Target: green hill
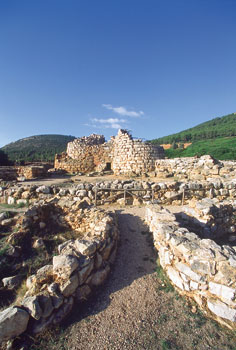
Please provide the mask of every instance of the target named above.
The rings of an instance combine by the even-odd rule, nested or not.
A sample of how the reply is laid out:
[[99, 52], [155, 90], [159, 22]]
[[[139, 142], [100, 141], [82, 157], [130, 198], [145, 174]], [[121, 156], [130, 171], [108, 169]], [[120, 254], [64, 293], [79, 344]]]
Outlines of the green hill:
[[196, 142], [194, 141], [213, 139], [221, 137], [229, 137], [236, 136], [236, 113], [234, 113], [221, 117], [215, 118], [209, 121], [200, 124], [192, 128], [184, 130], [184, 131], [167, 136], [155, 139], [151, 141], [152, 143], [165, 144], [171, 144], [175, 142]]
[[29, 162], [48, 161], [53, 161], [56, 153], [60, 153], [66, 150], [67, 143], [74, 140], [76, 138], [73, 136], [60, 135], [52, 134], [46, 135], [40, 135], [24, 138], [6, 145], [0, 149], [7, 155], [9, 160], [15, 163]]
[[172, 148], [165, 150], [165, 154], [168, 158], [185, 157], [200, 156], [208, 154], [219, 160], [236, 160], [236, 137], [229, 137], [227, 138], [218, 138], [193, 142], [190, 146], [185, 149], [179, 148], [174, 149]]

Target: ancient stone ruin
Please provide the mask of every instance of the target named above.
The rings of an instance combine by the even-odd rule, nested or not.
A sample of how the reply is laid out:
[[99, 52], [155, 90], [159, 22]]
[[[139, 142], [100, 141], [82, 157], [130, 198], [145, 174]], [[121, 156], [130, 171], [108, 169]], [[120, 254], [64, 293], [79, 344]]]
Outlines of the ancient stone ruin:
[[[229, 205], [218, 205], [218, 212], [216, 206], [210, 202], [204, 201], [200, 204], [196, 205], [195, 210], [189, 211], [192, 215], [197, 213], [197, 218], [193, 217], [192, 224], [195, 224], [195, 232], [184, 227], [182, 223], [177, 221], [175, 216], [165, 209], [152, 206], [146, 209], [146, 220], [153, 234], [154, 245], [158, 251], [160, 262], [167, 275], [179, 292], [193, 299], [214, 319], [228, 327], [235, 328], [236, 316], [236, 304], [235, 300], [236, 288], [236, 248], [235, 244], [236, 236], [231, 233], [236, 228], [232, 224], [235, 220], [235, 206]], [[220, 237], [226, 242], [228, 237], [228, 244], [221, 244]], [[206, 231], [202, 230], [205, 226]], [[202, 233], [202, 236], [197, 233]], [[212, 215], [214, 211], [214, 218]]]
[[[58, 167], [70, 172], [112, 169], [115, 174], [140, 174], [150, 170], [163, 180], [125, 178], [92, 182], [69, 182], [68, 186], [7, 183], [0, 187], [0, 202], [9, 205], [25, 205], [24, 214], [4, 212], [0, 214], [0, 230], [5, 241], [0, 242], [2, 261], [8, 263], [12, 270], [0, 270], [2, 283], [0, 289], [7, 293], [23, 287], [23, 294], [14, 303], [0, 304], [7, 308], [0, 313], [0, 342], [16, 337], [26, 331], [35, 334], [44, 330], [50, 325], [58, 324], [63, 318], [67, 316], [76, 302], [82, 302], [105, 280], [114, 261], [119, 237], [116, 214], [99, 209], [99, 205], [116, 203], [120, 205], [146, 205], [146, 221], [152, 233], [154, 245], [158, 252], [160, 263], [172, 283], [180, 293], [195, 300], [202, 309], [211, 317], [230, 328], [236, 329], [236, 180], [236, 162], [219, 162], [209, 156], [197, 158], [167, 160], [156, 158], [161, 155], [162, 150], [140, 140], [134, 140], [126, 131], [120, 130], [117, 136], [106, 143], [102, 135], [93, 135], [76, 140], [68, 144], [67, 153], [56, 157]], [[41, 265], [33, 267], [30, 261], [30, 274], [24, 259], [37, 250], [46, 254]], [[174, 215], [159, 205], [173, 204], [181, 209]]]
[[0, 179], [7, 181], [10, 181], [18, 179], [32, 179], [36, 178], [45, 177], [48, 175], [48, 171], [51, 166], [49, 164], [45, 164], [43, 165], [38, 165], [18, 166], [0, 166]]
[[67, 149], [66, 153], [55, 156], [55, 168], [65, 170], [70, 173], [77, 172], [86, 172], [108, 170], [113, 170], [115, 175], [126, 174], [135, 174], [139, 175], [145, 172], [151, 172], [155, 170], [155, 162], [157, 159], [164, 158], [164, 152], [163, 147], [146, 142], [144, 142], [140, 139], [134, 139], [128, 131], [124, 130], [119, 130], [117, 137], [112, 137], [110, 141], [106, 142], [103, 135], [97, 135], [93, 134], [88, 137], [84, 137], [77, 139], [72, 142], [68, 143]]
[[[6, 288], [13, 290], [23, 283], [24, 289], [23, 295], [18, 297], [14, 304], [10, 306], [0, 313], [0, 342], [16, 337], [27, 330], [34, 334], [42, 332], [50, 325], [55, 325], [61, 322], [70, 312], [75, 302], [83, 302], [106, 278], [110, 270], [110, 266], [114, 261], [117, 245], [118, 233], [115, 215], [99, 209], [89, 207], [86, 202], [81, 203], [55, 199], [33, 206], [17, 219], [16, 225], [19, 229], [8, 237], [8, 248], [1, 258], [13, 268], [12, 273], [18, 274], [2, 280]], [[28, 259], [36, 253], [43, 255], [41, 266], [32, 266]], [[44, 257], [54, 245], [55, 247], [50, 253], [49, 261]], [[68, 230], [71, 231], [72, 236], [68, 240]], [[30, 263], [28, 272], [24, 269]], [[32, 274], [26, 278], [30, 269]], [[4, 273], [1, 268], [0, 273]], [[62, 232], [59, 236], [58, 231]]]

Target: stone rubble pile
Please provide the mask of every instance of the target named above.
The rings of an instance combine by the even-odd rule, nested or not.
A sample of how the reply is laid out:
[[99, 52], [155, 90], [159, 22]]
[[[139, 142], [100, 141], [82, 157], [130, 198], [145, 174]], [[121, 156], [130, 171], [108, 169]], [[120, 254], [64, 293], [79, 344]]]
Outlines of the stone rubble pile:
[[[110, 266], [114, 261], [116, 253], [118, 237], [117, 223], [115, 215], [95, 208], [89, 208], [85, 202], [71, 206], [68, 202], [53, 199], [53, 201], [43, 202], [28, 209], [18, 222], [19, 231], [13, 233], [15, 239], [10, 238], [11, 243], [17, 241], [17, 235], [22, 235], [22, 231], [36, 234], [44, 231], [43, 240], [47, 238], [47, 232], [51, 230], [50, 222], [54, 221], [55, 225], [67, 227], [77, 232], [78, 238], [68, 240], [58, 245], [58, 255], [54, 255], [50, 264], [41, 267], [32, 275], [27, 278], [26, 283], [27, 290], [22, 299], [16, 301], [16, 305], [10, 307], [0, 313], [0, 343], [7, 340], [18, 336], [25, 331], [35, 334], [42, 332], [50, 325], [58, 324], [70, 313], [76, 301], [81, 302], [87, 299], [94, 289], [101, 285], [105, 280], [110, 270]], [[38, 244], [40, 240], [34, 241], [34, 248]]]
[[216, 320], [229, 327], [235, 329], [236, 323], [236, 302], [235, 298], [236, 290], [236, 246], [220, 245], [209, 239], [202, 239], [195, 233], [191, 232], [176, 221], [175, 216], [165, 209], [155, 206], [149, 206], [146, 211], [146, 221], [152, 233], [155, 247], [158, 251], [161, 265], [174, 286], [183, 294], [192, 298]]

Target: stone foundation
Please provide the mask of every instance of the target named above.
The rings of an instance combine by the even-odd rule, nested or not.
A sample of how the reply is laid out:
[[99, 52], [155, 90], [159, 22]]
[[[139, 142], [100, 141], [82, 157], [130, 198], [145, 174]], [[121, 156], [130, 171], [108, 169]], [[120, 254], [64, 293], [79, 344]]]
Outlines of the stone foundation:
[[160, 178], [176, 177], [180, 180], [197, 181], [204, 181], [210, 178], [235, 178], [236, 174], [236, 161], [219, 161], [215, 159], [208, 155], [206, 155], [199, 158], [197, 157], [191, 157], [168, 159], [162, 159], [156, 160], [155, 167], [156, 176]]
[[45, 177], [49, 174], [47, 172], [50, 167], [49, 165], [41, 165], [43, 166], [37, 165], [38, 166], [31, 165], [33, 166], [0, 166], [0, 179], [7, 181], [15, 180], [19, 177], [23, 177], [26, 179], [32, 179], [41, 177]]
[[8, 239], [9, 243], [13, 245], [25, 234], [35, 235], [40, 238], [31, 244], [35, 247], [47, 238], [47, 229], [50, 233], [52, 223], [60, 226], [69, 227], [76, 232], [78, 238], [68, 240], [58, 246], [58, 255], [53, 256], [51, 263], [40, 268], [32, 275], [27, 278], [26, 285], [27, 290], [22, 299], [16, 301], [15, 305], [8, 308], [0, 313], [0, 342], [16, 337], [26, 331], [35, 334], [42, 332], [50, 325], [55, 325], [61, 322], [71, 311], [75, 302], [81, 302], [87, 299], [94, 290], [104, 282], [110, 270], [110, 266], [114, 261], [117, 247], [118, 233], [115, 215], [93, 208], [83, 209], [88, 203], [76, 205], [63, 201], [54, 200], [30, 208], [17, 222], [18, 232], [14, 232]]
[[[61, 188], [60, 186], [27, 186], [27, 182], [24, 186], [13, 186], [8, 188], [0, 187], [0, 202], [10, 204], [19, 203], [23, 201], [32, 203], [36, 200], [41, 199], [53, 198], [56, 194], [58, 198], [65, 197], [74, 201], [78, 201], [85, 199], [91, 203], [95, 203], [95, 198], [97, 198], [97, 204], [104, 204], [104, 201], [115, 202], [119, 199], [124, 198], [124, 190], [128, 191], [134, 189], [141, 189], [132, 193], [133, 195], [127, 193], [127, 200], [129, 197], [129, 202], [150, 203], [153, 199], [155, 203], [173, 204], [189, 203], [193, 198], [199, 200], [206, 197], [221, 200], [229, 199], [234, 200], [236, 197], [236, 180], [229, 180], [211, 179], [211, 181], [197, 182], [198, 181], [184, 182], [177, 182], [175, 181], [163, 182], [124, 180], [104, 181], [93, 184], [89, 183], [82, 183], [68, 187]], [[137, 194], [141, 196], [140, 200], [136, 201]], [[108, 191], [101, 191], [104, 189], [108, 189]]]
[[202, 239], [195, 233], [191, 232], [186, 228], [181, 227], [180, 223], [176, 221], [175, 216], [168, 211], [159, 207], [152, 206], [146, 209], [146, 221], [152, 233], [155, 247], [158, 251], [160, 263], [170, 280], [180, 293], [194, 299], [202, 309], [206, 310], [211, 317], [230, 328], [236, 329], [236, 303], [235, 298], [236, 288], [236, 246], [219, 245], [212, 240], [208, 239]]

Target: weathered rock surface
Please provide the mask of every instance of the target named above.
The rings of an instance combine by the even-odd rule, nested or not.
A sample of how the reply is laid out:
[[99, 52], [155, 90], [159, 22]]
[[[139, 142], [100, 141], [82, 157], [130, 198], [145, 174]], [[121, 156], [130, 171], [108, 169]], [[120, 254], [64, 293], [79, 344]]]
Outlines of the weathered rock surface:
[[16, 337], [25, 331], [27, 327], [29, 319], [29, 315], [27, 312], [20, 308], [16, 307], [10, 307], [0, 313], [0, 343], [7, 340], [12, 339], [10, 338]]

